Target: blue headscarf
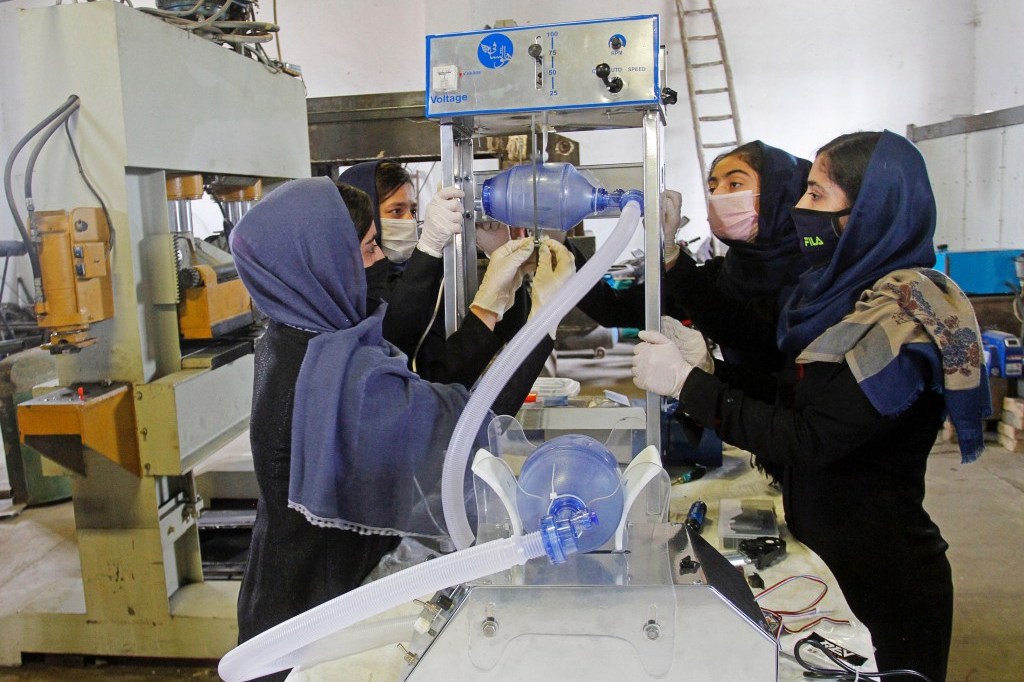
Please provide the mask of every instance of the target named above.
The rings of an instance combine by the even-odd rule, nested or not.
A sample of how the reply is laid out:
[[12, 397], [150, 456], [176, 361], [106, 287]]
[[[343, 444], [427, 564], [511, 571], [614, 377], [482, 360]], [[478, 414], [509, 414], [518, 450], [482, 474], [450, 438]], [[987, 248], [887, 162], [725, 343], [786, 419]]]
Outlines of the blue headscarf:
[[933, 241], [936, 219], [935, 203], [922, 155], [907, 139], [886, 130], [880, 137], [867, 168], [845, 230], [828, 265], [805, 272], [783, 309], [777, 328], [778, 345], [784, 352], [796, 354], [852, 310], [861, 294], [883, 276], [895, 270], [922, 267], [931, 268], [935, 263]]
[[355, 187], [367, 193], [372, 201], [374, 219], [374, 223], [377, 227], [376, 242], [381, 245], [382, 235], [380, 209], [380, 200], [378, 196], [376, 179], [377, 169], [383, 160], [375, 160], [360, 163], [350, 167], [340, 174], [338, 181]]
[[805, 272], [782, 313], [778, 327], [779, 347], [789, 353], [799, 353], [796, 362], [847, 362], [861, 389], [880, 415], [895, 416], [907, 409], [926, 388], [942, 393], [948, 415], [957, 430], [963, 462], [975, 461], [984, 447], [981, 423], [991, 410], [987, 378], [981, 358], [980, 331], [970, 303], [953, 281], [929, 267], [935, 263], [932, 239], [936, 220], [935, 202], [922, 156], [907, 139], [885, 130], [874, 149], [845, 230], [828, 265]]
[[754, 297], [778, 296], [780, 304], [786, 302], [800, 276], [809, 266], [801, 251], [790, 211], [804, 193], [811, 162], [759, 141], [753, 142], [761, 149], [762, 161], [759, 182], [759, 207], [758, 232], [754, 242], [722, 240], [730, 247], [724, 258], [719, 286], [728, 295], [743, 300]]
[[367, 534], [413, 535], [441, 538], [445, 536], [440, 495], [444, 448], [468, 397], [465, 388], [425, 382], [407, 368], [405, 356], [380, 336], [383, 307], [367, 318], [365, 300], [366, 285], [356, 231], [334, 183], [326, 178], [292, 180], [268, 194], [239, 223], [230, 237], [238, 273], [256, 304], [276, 322], [318, 333], [309, 343], [296, 383], [292, 431], [289, 506], [304, 513], [311, 522]]

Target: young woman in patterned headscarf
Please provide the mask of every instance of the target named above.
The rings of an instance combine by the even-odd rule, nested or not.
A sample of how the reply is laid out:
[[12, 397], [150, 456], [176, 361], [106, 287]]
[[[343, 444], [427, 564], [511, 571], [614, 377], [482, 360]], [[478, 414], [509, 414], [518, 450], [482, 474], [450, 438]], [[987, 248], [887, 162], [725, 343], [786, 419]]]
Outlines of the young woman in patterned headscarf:
[[774, 403], [752, 398], [746, 387], [772, 380], [730, 365], [687, 360], [672, 341], [655, 332], [642, 332], [632, 369], [638, 386], [665, 395], [678, 396], [683, 410], [729, 442], [783, 466], [783, 499], [789, 532], [821, 556], [834, 574], [852, 610], [871, 632], [879, 669], [916, 669], [934, 682], [944, 680], [951, 632], [953, 590], [946, 542], [924, 508], [926, 461], [946, 412], [957, 429], [963, 462], [975, 460], [983, 448], [981, 424], [989, 409], [989, 394], [981, 358], [980, 333], [971, 305], [953, 281], [934, 269], [935, 204], [923, 159], [910, 141], [889, 132], [844, 135], [821, 148], [810, 172], [806, 193], [792, 212], [801, 246], [810, 264], [782, 311], [777, 329], [779, 347], [789, 359], [777, 381]]

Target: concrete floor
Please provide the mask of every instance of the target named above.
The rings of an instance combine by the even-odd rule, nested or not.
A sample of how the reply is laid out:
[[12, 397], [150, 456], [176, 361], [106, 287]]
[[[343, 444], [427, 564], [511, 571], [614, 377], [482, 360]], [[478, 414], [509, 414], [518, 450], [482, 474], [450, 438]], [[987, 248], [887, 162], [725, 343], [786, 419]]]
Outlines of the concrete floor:
[[[948, 681], [953, 682], [1014, 682], [1024, 679], [1024, 619], [1024, 574], [1019, 563], [1024, 553], [1024, 455], [1010, 453], [991, 442], [981, 461], [963, 467], [955, 445], [939, 443], [933, 451], [929, 467], [926, 506], [948, 540], [956, 590], [954, 630]], [[71, 504], [65, 503], [28, 509], [15, 518], [0, 522], [0, 619], [12, 613], [25, 595], [56, 577], [78, 570]], [[0, 668], [0, 682], [26, 681], [111, 680], [130, 681], [219, 680], [210, 662], [160, 664], [95, 661], [70, 658], [58, 661], [29, 661], [20, 668]], [[559, 374], [579, 379], [585, 387], [596, 385], [620, 391], [632, 391], [628, 376], [630, 346], [619, 346], [603, 361], [586, 358], [559, 361]]]

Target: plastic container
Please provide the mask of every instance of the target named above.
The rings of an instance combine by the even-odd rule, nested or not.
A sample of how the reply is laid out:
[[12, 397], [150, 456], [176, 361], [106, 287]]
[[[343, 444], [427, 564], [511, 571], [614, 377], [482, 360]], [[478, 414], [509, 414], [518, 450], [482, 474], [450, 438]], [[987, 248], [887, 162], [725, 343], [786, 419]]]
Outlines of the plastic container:
[[643, 195], [637, 190], [609, 192], [569, 163], [545, 163], [536, 165], [536, 195], [534, 189], [534, 166], [530, 164], [516, 166], [500, 173], [485, 181], [481, 191], [481, 202], [484, 213], [492, 219], [515, 227], [531, 227], [536, 225], [541, 228], [567, 231], [586, 218], [600, 215], [612, 209], [619, 210], [628, 200], [636, 200], [642, 207]]
[[525, 460], [518, 480], [517, 503], [524, 528], [536, 528], [544, 516], [553, 515], [556, 519], [585, 507], [597, 515], [597, 524], [579, 539], [579, 552], [587, 552], [599, 548], [612, 537], [623, 512], [624, 497], [618, 463], [605, 446], [591, 437], [579, 435], [565, 435], [554, 438], [539, 447]]

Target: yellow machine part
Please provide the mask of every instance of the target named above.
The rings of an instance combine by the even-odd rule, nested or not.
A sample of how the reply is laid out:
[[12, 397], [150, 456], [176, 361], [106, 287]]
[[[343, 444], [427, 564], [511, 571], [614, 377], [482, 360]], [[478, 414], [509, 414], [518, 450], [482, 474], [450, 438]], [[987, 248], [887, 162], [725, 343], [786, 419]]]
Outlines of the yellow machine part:
[[72, 388], [62, 388], [17, 405], [17, 418], [21, 442], [30, 445], [42, 454], [76, 473], [85, 474], [84, 447], [104, 456], [137, 476], [141, 474], [138, 442], [136, 433], [134, 404], [130, 385], [121, 383], [102, 386], [90, 384]]
[[229, 190], [215, 192], [217, 199], [226, 202], [249, 201], [258, 201], [262, 196], [262, 180], [258, 179], [254, 184]]
[[75, 208], [70, 214], [62, 211], [42, 211], [34, 214], [39, 237], [38, 253], [41, 270], [44, 300], [35, 304], [40, 326], [57, 333], [81, 331], [93, 323], [112, 317], [114, 313], [110, 260], [110, 236], [109, 227], [101, 208]]
[[186, 175], [177, 175], [168, 177], [166, 181], [166, 189], [168, 200], [193, 200], [200, 199], [204, 193], [203, 175], [199, 174], [188, 174]]
[[198, 339], [211, 339], [244, 326], [252, 321], [252, 307], [249, 295], [240, 278], [218, 283], [215, 271], [207, 265], [198, 265], [194, 268], [199, 271], [203, 281], [203, 286], [183, 289], [179, 309], [179, 325], [182, 338], [191, 340]]

